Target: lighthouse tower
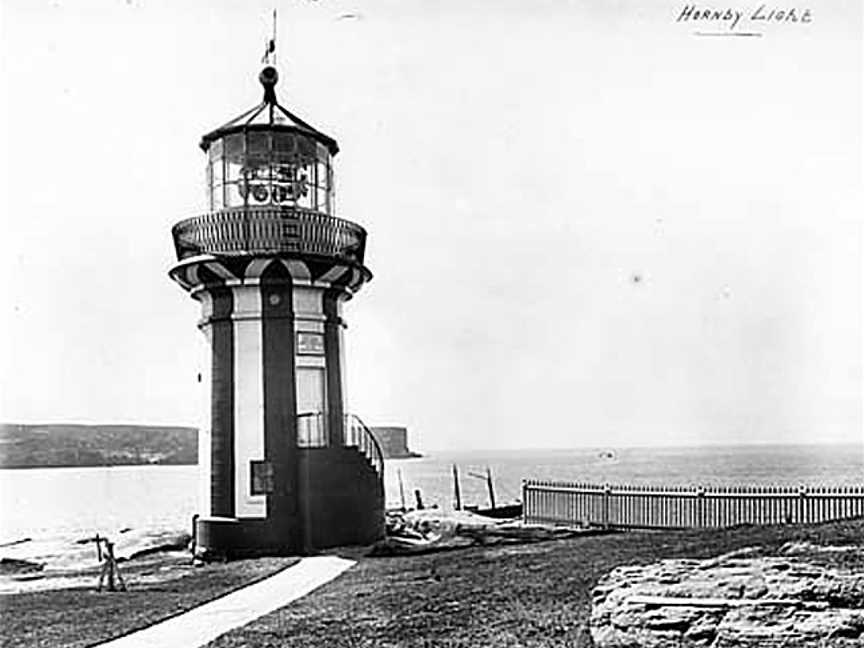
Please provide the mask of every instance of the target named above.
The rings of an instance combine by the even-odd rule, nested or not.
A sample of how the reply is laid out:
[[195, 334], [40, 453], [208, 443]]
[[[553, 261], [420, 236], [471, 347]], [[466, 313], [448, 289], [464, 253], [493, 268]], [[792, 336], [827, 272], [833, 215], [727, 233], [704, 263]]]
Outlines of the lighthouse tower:
[[383, 533], [383, 456], [374, 438], [360, 419], [344, 411], [343, 306], [372, 276], [364, 264], [366, 230], [334, 215], [333, 162], [338, 143], [282, 107], [276, 98], [277, 70], [267, 65], [258, 76], [265, 92], [261, 103], [202, 138], [200, 145], [206, 155], [207, 212], [178, 222], [171, 230], [178, 260], [169, 275], [202, 305], [199, 326], [206, 339], [208, 359], [201, 379], [209, 395], [199, 441], [202, 502], [196, 528], [198, 549], [220, 555], [295, 554], [330, 546], [371, 542]]

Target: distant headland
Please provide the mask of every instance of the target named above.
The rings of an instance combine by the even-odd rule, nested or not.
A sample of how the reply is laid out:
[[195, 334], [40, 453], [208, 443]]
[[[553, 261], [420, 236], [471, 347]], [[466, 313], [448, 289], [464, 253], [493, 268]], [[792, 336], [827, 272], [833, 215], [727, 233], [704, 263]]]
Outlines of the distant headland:
[[[0, 468], [77, 467], [133, 465], [197, 465], [197, 429], [192, 427], [135, 425], [33, 424], [0, 424]], [[406, 427], [371, 427], [385, 458], [409, 458], [422, 456], [408, 449]]]
[[28, 424], [0, 424], [0, 468], [73, 467], [132, 465], [193, 465], [197, 463], [197, 429], [189, 427], [132, 425]]
[[408, 448], [407, 439], [407, 430], [405, 427], [393, 426], [374, 426], [369, 429], [378, 442], [386, 459], [411, 458], [421, 457], [423, 455], [413, 452]]

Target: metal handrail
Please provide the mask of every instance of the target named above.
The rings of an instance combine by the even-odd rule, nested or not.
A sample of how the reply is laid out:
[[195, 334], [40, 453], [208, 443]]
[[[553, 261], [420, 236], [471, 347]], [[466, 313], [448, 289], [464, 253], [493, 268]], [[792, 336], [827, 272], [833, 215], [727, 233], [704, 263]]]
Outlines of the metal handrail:
[[172, 233], [178, 261], [202, 254], [212, 254], [230, 256], [289, 253], [336, 258], [351, 263], [363, 264], [367, 232], [356, 223], [308, 209], [297, 207], [249, 206], [222, 209], [183, 220], [173, 226]]
[[[384, 469], [384, 463], [383, 452], [377, 439], [365, 424], [356, 414], [345, 414], [345, 433], [343, 444], [347, 447], [356, 447], [370, 462], [378, 475], [383, 479]], [[329, 443], [324, 424], [324, 412], [307, 412], [298, 414], [297, 447], [327, 447]]]
[[383, 480], [384, 470], [384, 463], [383, 452], [378, 441], [363, 421], [356, 414], [346, 414], [346, 434], [345, 445], [352, 446], [356, 446], [360, 451], [364, 453], [379, 475]]

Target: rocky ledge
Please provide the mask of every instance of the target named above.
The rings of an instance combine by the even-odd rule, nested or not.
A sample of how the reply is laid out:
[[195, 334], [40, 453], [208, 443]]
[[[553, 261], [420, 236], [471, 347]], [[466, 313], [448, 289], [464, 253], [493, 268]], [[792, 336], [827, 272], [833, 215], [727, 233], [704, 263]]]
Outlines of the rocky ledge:
[[648, 565], [619, 567], [604, 577], [593, 591], [591, 634], [597, 648], [657, 648], [798, 647], [841, 648], [864, 647], [864, 547], [821, 547], [804, 543], [790, 543], [768, 556], [761, 548], [750, 548], [706, 560], [685, 559], [667, 560]]

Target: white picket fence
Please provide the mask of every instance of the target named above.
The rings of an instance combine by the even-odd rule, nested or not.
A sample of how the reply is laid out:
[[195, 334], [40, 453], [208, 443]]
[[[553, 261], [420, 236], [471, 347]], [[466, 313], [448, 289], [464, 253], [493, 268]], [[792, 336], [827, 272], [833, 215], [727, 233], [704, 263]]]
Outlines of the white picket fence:
[[588, 525], [622, 529], [720, 528], [744, 524], [813, 523], [846, 519], [864, 516], [864, 487], [681, 487], [605, 485], [527, 480], [522, 484], [523, 517], [526, 524], [548, 524], [572, 526]]

